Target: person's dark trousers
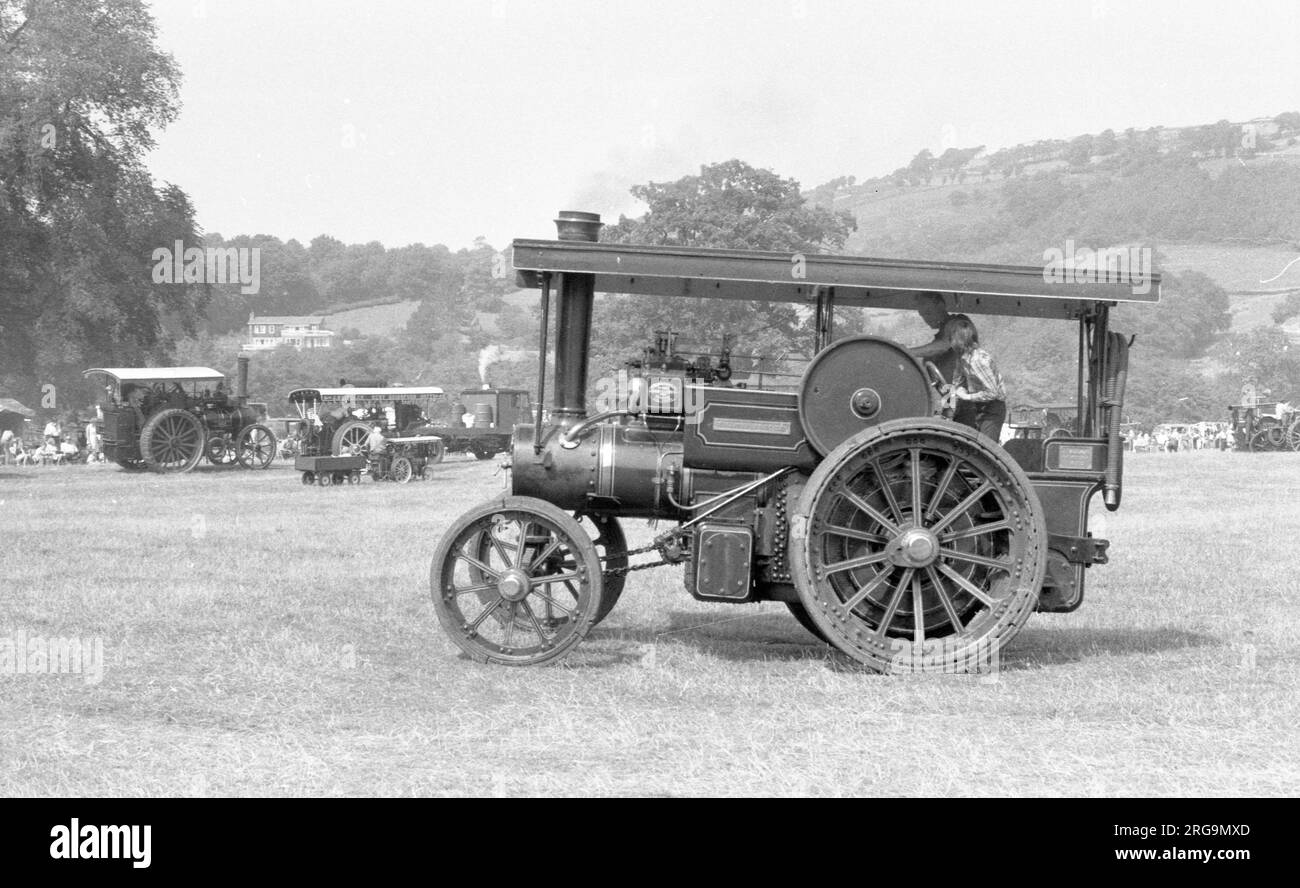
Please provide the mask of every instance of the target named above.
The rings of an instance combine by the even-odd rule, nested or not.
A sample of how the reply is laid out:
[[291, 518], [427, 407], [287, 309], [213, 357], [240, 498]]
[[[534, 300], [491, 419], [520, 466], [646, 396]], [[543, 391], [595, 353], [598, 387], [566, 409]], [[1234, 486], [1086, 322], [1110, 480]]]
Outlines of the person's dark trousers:
[[1000, 441], [1002, 429], [1007, 413], [1006, 403], [1000, 399], [995, 401], [981, 402], [963, 401], [959, 402], [953, 418], [957, 422], [967, 425], [996, 442]]

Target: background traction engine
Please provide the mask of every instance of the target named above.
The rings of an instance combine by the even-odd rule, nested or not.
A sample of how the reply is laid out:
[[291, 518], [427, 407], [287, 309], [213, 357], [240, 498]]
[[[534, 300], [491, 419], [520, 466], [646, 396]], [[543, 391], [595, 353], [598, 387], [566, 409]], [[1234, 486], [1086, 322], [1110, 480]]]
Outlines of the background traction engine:
[[[167, 473], [191, 471], [204, 457], [213, 465], [266, 469], [273, 463], [278, 442], [272, 430], [264, 424], [265, 405], [252, 405], [247, 397], [248, 357], [239, 356], [236, 394], [232, 399], [223, 391], [224, 375], [206, 368], [89, 370], [85, 375], [104, 374], [113, 380], [116, 391], [113, 401], [103, 407], [104, 454], [119, 465], [130, 470], [147, 469]], [[203, 372], [201, 377], [187, 371]]]

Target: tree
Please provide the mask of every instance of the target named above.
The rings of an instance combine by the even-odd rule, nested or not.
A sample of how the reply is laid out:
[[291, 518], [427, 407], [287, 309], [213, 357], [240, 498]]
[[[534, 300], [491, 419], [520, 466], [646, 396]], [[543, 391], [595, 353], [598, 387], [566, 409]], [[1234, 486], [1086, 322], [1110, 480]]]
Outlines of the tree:
[[1293, 132], [1300, 130], [1300, 112], [1291, 111], [1280, 114], [1273, 121], [1279, 126], [1280, 131], [1284, 133]]
[[472, 352], [491, 343], [477, 331], [473, 323], [478, 312], [497, 312], [504, 308], [503, 296], [514, 287], [514, 278], [505, 272], [510, 267], [506, 257], [480, 236], [472, 248], [459, 250], [454, 256], [447, 252], [444, 258], [433, 254], [434, 263], [427, 256], [420, 260], [422, 286], [426, 287], [420, 306], [407, 321], [403, 341], [414, 353], [426, 353], [434, 341], [440, 341], [449, 332], [470, 334], [469, 348]]
[[192, 331], [208, 293], [199, 282], [155, 282], [153, 252], [181, 241], [187, 247], [201, 245], [192, 206], [184, 191], [173, 185], [157, 186], [142, 164], [157, 131], [175, 119], [180, 73], [171, 57], [157, 48], [155, 23], [143, 0], [69, 0], [57, 4], [0, 0], [0, 271], [0, 384], [28, 392], [38, 383], [52, 382], [70, 392], [81, 388], [80, 373], [86, 366], [140, 363], [164, 354], [169, 345], [166, 327]]
[[935, 160], [931, 152], [927, 149], [922, 149], [910, 162], [908, 168], [909, 178], [913, 184], [929, 184], [933, 176], [935, 165]]
[[1105, 156], [1113, 154], [1118, 150], [1118, 143], [1115, 132], [1111, 129], [1106, 129], [1095, 138], [1092, 148], [1093, 153], [1100, 156]]
[[1069, 144], [1065, 153], [1065, 158], [1072, 167], [1086, 167], [1089, 163], [1094, 150], [1094, 140], [1093, 136], [1086, 134], [1075, 138]]
[[1143, 347], [1177, 358], [1198, 358], [1231, 326], [1227, 292], [1202, 272], [1186, 271], [1176, 275], [1167, 273], [1162, 276], [1162, 301], [1155, 307], [1141, 305], [1121, 307], [1116, 313], [1115, 328], [1136, 335]]
[[1280, 303], [1273, 309], [1271, 316], [1274, 323], [1281, 325], [1293, 317], [1300, 314], [1300, 292], [1292, 292]]
[[[602, 239], [608, 242], [726, 248], [810, 254], [840, 250], [856, 225], [850, 213], [807, 205], [798, 182], [736, 160], [701, 167], [699, 175], [689, 175], [673, 182], [640, 184], [630, 191], [648, 205], [648, 212], [636, 219], [621, 217], [618, 223], [604, 229]], [[612, 297], [598, 301], [595, 313], [595, 375], [636, 353], [657, 329], [683, 330], [699, 350], [717, 350], [725, 333], [737, 336], [737, 354], [753, 355], [780, 352], [810, 344], [805, 320], [791, 305], [780, 303], [733, 303], [720, 300], [688, 300], [680, 298]]]
[[1260, 326], [1248, 331], [1229, 335], [1220, 347], [1223, 358], [1238, 379], [1253, 377], [1258, 380], [1261, 388], [1269, 388], [1276, 396], [1283, 397], [1300, 390], [1300, 358], [1284, 333], [1275, 327]]

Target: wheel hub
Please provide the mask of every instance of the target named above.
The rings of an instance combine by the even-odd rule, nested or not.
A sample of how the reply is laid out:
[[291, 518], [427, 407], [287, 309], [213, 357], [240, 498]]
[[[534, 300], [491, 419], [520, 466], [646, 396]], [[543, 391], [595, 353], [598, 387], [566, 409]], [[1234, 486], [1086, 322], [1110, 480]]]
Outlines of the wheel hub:
[[531, 582], [527, 574], [517, 569], [510, 569], [503, 573], [497, 585], [499, 594], [507, 601], [516, 602], [523, 600], [531, 590]]
[[911, 527], [906, 529], [885, 548], [894, 565], [913, 568], [921, 568], [933, 564], [941, 553], [937, 536], [926, 528]]

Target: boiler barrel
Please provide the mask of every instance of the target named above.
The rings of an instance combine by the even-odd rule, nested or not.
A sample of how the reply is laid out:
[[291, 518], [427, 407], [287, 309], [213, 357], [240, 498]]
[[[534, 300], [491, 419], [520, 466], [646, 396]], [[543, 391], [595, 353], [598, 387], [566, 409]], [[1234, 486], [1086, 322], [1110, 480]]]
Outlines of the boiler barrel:
[[601, 424], [584, 435], [576, 448], [567, 449], [559, 445], [560, 427], [545, 429], [542, 454], [534, 453], [532, 426], [516, 426], [512, 467], [513, 494], [542, 499], [570, 511], [602, 510], [628, 517], [678, 517], [680, 513], [670, 500], [680, 497], [682, 474], [681, 433], [661, 432], [634, 425]]

